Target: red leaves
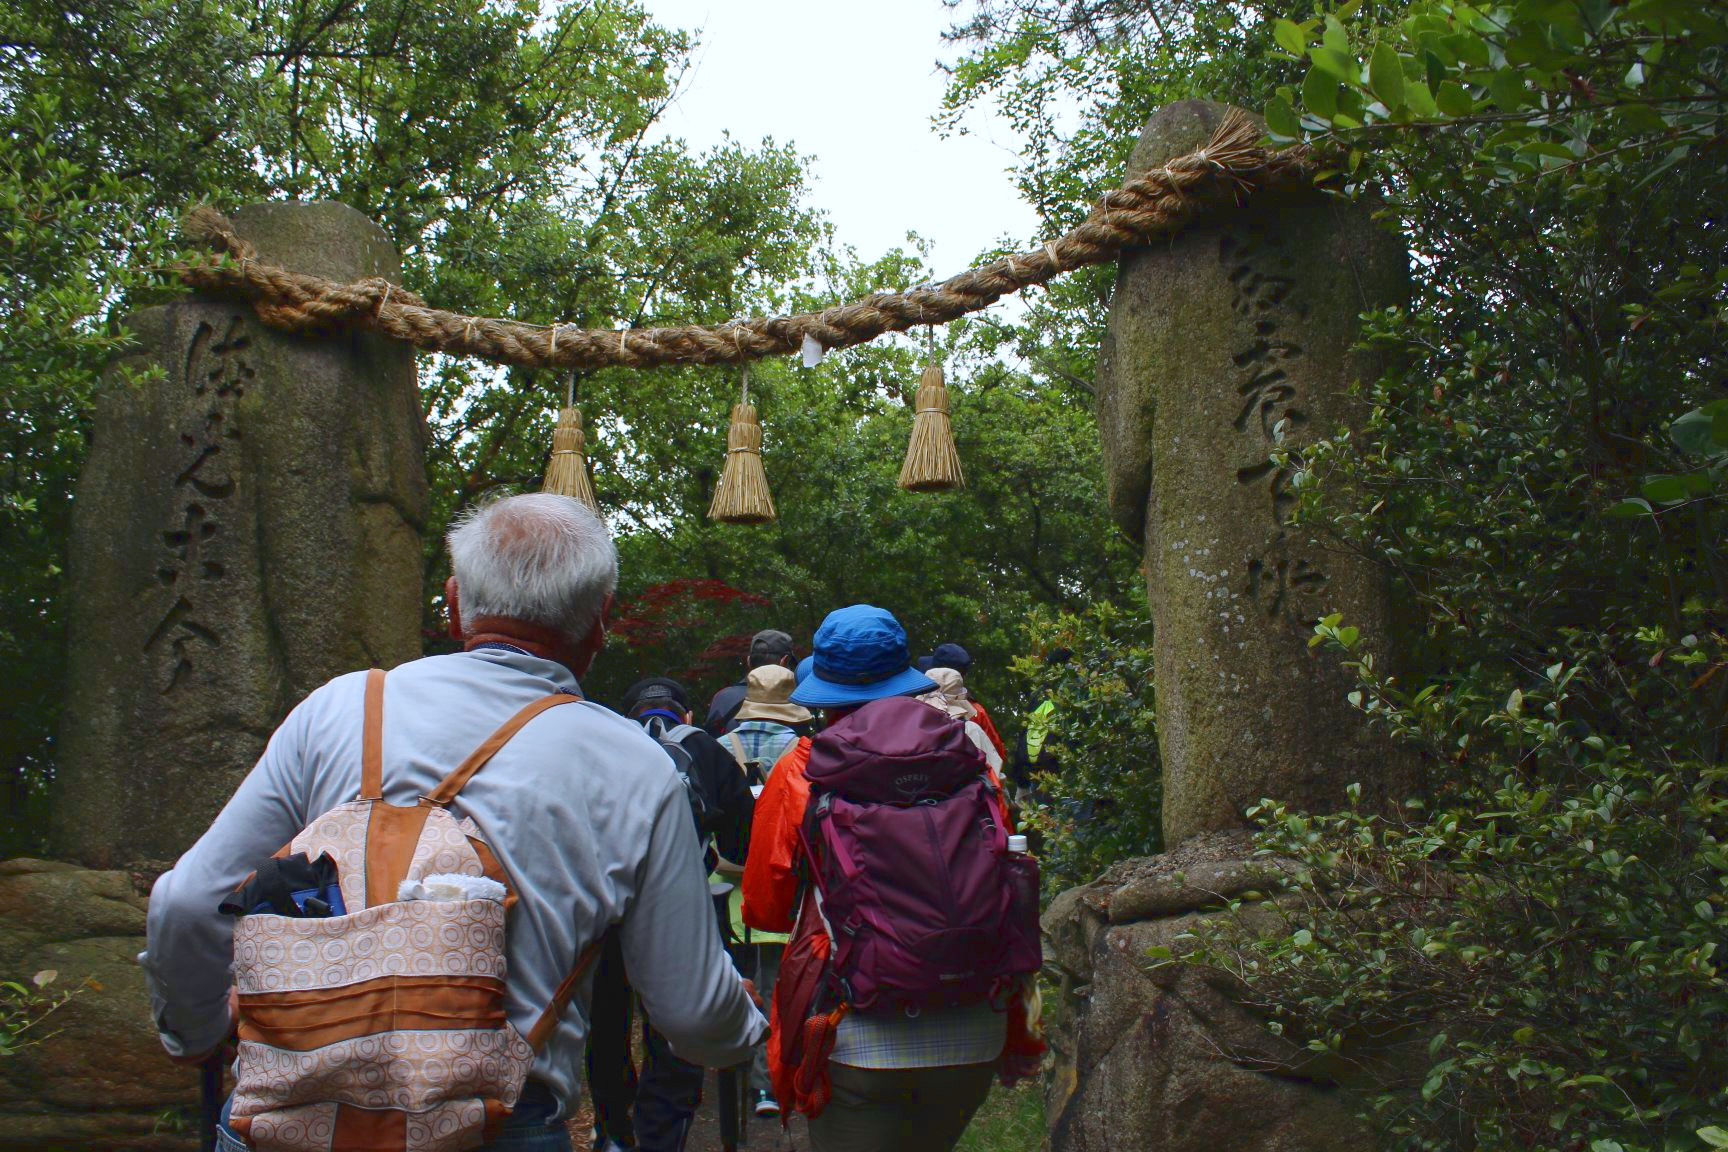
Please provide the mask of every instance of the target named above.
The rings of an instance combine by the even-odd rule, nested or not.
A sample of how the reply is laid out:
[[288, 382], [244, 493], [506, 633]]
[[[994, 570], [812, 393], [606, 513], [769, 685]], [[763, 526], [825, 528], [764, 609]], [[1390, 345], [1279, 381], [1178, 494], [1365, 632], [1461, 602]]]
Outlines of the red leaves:
[[[616, 606], [609, 626], [615, 642], [633, 650], [642, 666], [666, 667], [671, 660], [648, 658], [654, 651], [676, 648], [688, 651], [687, 645], [680, 642], [693, 635], [700, 636], [735, 618], [737, 610], [772, 606], [769, 598], [734, 587], [721, 580], [708, 578], [683, 578], [652, 585]], [[690, 659], [690, 666], [677, 674], [680, 679], [701, 680], [720, 670], [741, 669], [748, 652], [750, 632], [740, 632], [719, 636]]]

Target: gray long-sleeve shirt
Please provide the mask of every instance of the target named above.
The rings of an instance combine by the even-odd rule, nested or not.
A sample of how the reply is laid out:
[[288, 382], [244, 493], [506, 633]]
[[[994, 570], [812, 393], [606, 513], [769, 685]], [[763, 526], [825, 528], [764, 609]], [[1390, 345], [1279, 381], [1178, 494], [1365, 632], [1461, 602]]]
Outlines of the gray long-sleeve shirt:
[[[767, 1028], [722, 948], [684, 790], [667, 756], [639, 726], [591, 702], [554, 707], [531, 721], [474, 777], [450, 807], [455, 816], [472, 816], [520, 895], [508, 924], [508, 1015], [524, 1034], [551, 999], [579, 952], [612, 924], [619, 924], [626, 968], [657, 1027], [684, 1058], [713, 1067], [744, 1061]], [[208, 1050], [226, 1035], [233, 919], [217, 912], [218, 903], [255, 868], [318, 815], [359, 793], [364, 672], [337, 678], [310, 694], [277, 729], [260, 760], [203, 837], [156, 883], [150, 903], [145, 967], [164, 1044], [175, 1054]], [[391, 670], [386, 681], [383, 750], [385, 800], [400, 805], [414, 804], [519, 708], [554, 691], [577, 691], [576, 681], [564, 666], [513, 651], [482, 649], [423, 659]], [[588, 1012], [585, 992], [566, 1014], [533, 1069], [567, 1104], [576, 1096]]]

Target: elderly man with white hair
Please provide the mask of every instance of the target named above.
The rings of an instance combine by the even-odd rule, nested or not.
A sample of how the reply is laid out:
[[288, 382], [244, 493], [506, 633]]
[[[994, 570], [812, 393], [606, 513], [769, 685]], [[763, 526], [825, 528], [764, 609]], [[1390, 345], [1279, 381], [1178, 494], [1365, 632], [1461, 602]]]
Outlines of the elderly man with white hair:
[[[729, 1067], [746, 1059], [767, 1027], [720, 942], [683, 786], [668, 758], [639, 725], [585, 700], [541, 711], [496, 753], [450, 803], [452, 815], [472, 820], [502, 866], [519, 901], [508, 917], [506, 1006], [510, 1023], [526, 1035], [582, 953], [615, 924], [631, 980], [659, 1028], [683, 1058], [712, 1066]], [[383, 679], [383, 800], [411, 806], [517, 711], [554, 693], [580, 695], [579, 682], [605, 641], [605, 615], [617, 582], [617, 555], [603, 522], [580, 503], [561, 496], [539, 493], [500, 500], [465, 514], [448, 534], [453, 574], [446, 587], [451, 631], [464, 650], [400, 665]], [[285, 719], [255, 767], [203, 837], [158, 882], [151, 898], [146, 966], [163, 1043], [178, 1058], [196, 1061], [229, 1037], [233, 920], [217, 907], [255, 869], [320, 814], [355, 797], [362, 786], [361, 737], [366, 671], [341, 676], [310, 693]], [[498, 1146], [530, 1152], [570, 1149], [563, 1123], [576, 1101], [588, 1014], [584, 991], [535, 1057], [521, 1101], [503, 1129]], [[225, 1126], [223, 1147], [245, 1147]]]

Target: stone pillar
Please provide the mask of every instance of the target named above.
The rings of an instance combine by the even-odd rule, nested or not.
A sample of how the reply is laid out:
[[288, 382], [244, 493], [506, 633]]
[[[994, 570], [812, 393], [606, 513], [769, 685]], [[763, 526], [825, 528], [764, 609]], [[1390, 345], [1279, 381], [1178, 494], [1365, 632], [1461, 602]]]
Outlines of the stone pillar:
[[[127, 318], [137, 349], [112, 365], [96, 413], [90, 456], [79, 483], [71, 541], [68, 697], [60, 740], [53, 834], [57, 852], [100, 866], [175, 858], [197, 838], [237, 786], [286, 712], [315, 686], [344, 671], [411, 660], [420, 652], [425, 433], [411, 348], [366, 335], [294, 337], [262, 327], [248, 306], [191, 299], [141, 311]], [[398, 256], [381, 229], [345, 204], [250, 205], [232, 219], [264, 261], [331, 278], [399, 277]]]
[[[1324, 546], [1285, 524], [1295, 501], [1292, 467], [1273, 456], [1356, 423], [1361, 413], [1346, 391], [1379, 369], [1353, 350], [1360, 312], [1403, 300], [1409, 271], [1400, 239], [1372, 222], [1366, 209], [1307, 188], [1258, 196], [1160, 245], [1123, 255], [1099, 366], [1098, 406], [1113, 512], [1122, 528], [1144, 541], [1145, 573], [1153, 618], [1167, 849], [1199, 832], [1241, 826], [1243, 810], [1262, 796], [1284, 799], [1315, 811], [1338, 807], [1350, 782], [1360, 782], [1369, 796], [1403, 789], [1385, 743], [1373, 737], [1345, 698], [1351, 685], [1335, 658], [1308, 650], [1313, 621], [1333, 611], [1360, 628], [1386, 660], [1390, 620], [1384, 577], [1369, 564]], [[1227, 109], [1195, 100], [1171, 105], [1152, 118], [1131, 157], [1130, 171], [1143, 171], [1204, 144]]]

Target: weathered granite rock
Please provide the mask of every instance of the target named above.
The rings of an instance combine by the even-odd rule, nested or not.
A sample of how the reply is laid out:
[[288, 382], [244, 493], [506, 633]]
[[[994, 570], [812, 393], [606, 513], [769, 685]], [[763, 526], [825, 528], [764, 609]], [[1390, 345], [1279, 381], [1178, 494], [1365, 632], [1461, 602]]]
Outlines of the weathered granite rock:
[[20, 859], [6, 862], [14, 868], [0, 874], [0, 918], [9, 928], [31, 932], [49, 941], [71, 940], [94, 936], [143, 935], [148, 900], [137, 892], [126, 872], [90, 871], [54, 862]]
[[33, 971], [52, 968], [59, 974], [54, 987], [82, 989], [51, 1017], [50, 1037], [16, 1056], [23, 1074], [17, 1079], [42, 1102], [63, 1109], [161, 1107], [172, 1101], [193, 1102], [195, 1079], [189, 1070], [172, 1064], [164, 1054], [153, 1026], [142, 972], [135, 959], [143, 947], [142, 936], [88, 938], [44, 945], [27, 958], [26, 967]]
[[[1123, 254], [1098, 372], [1098, 409], [1113, 513], [1123, 529], [1143, 539], [1148, 591], [1154, 621], [1166, 845], [1173, 847], [1201, 830], [1240, 826], [1244, 808], [1266, 795], [1315, 811], [1339, 806], [1349, 783], [1360, 782], [1370, 797], [1401, 796], [1406, 782], [1389, 746], [1371, 735], [1344, 698], [1350, 687], [1337, 660], [1306, 648], [1314, 620], [1339, 611], [1389, 659], [1391, 617], [1384, 580], [1371, 565], [1316, 543], [1287, 525], [1298, 468], [1274, 455], [1356, 423], [1361, 412], [1347, 393], [1353, 381], [1373, 379], [1378, 366], [1353, 349], [1360, 312], [1402, 299], [1408, 276], [1405, 245], [1370, 220], [1367, 210], [1305, 188], [1258, 196], [1153, 248]], [[1149, 123], [1130, 160], [1138, 172], [1202, 145], [1227, 109], [1223, 105], [1188, 101], [1163, 108]]]
[[71, 862], [39, 859], [28, 857], [17, 857], [0, 862], [0, 876], [8, 876], [37, 873], [72, 872], [81, 870], [79, 866]]
[[176, 1108], [157, 1112], [121, 1111], [78, 1114], [61, 1113], [21, 1114], [0, 1116], [0, 1146], [11, 1152], [193, 1152], [197, 1147], [195, 1115]]
[[[58, 853], [103, 866], [177, 857], [202, 831], [256, 759], [277, 722], [312, 688], [342, 671], [412, 660], [420, 651], [421, 528], [426, 500], [422, 421], [410, 348], [349, 333], [295, 338], [264, 328], [244, 305], [187, 300], [129, 316], [138, 351], [114, 363], [97, 410], [90, 457], [80, 481], [69, 555], [71, 588], [68, 695], [60, 746], [53, 833]], [[271, 263], [342, 279], [398, 275], [396, 254], [378, 227], [344, 204], [257, 204], [234, 215], [235, 227]]]
[[[1224, 889], [1265, 879], [1267, 864], [1228, 855], [1246, 847], [1241, 837], [1204, 833], [1166, 856], [1125, 862], [1097, 882], [1059, 895], [1044, 916], [1049, 962], [1058, 976], [1059, 994], [1046, 1000], [1046, 1024], [1055, 1058], [1046, 1085], [1046, 1112], [1052, 1152], [1097, 1152], [1155, 1148], [1163, 1152], [1355, 1152], [1373, 1147], [1367, 1127], [1355, 1117], [1359, 1103], [1343, 1093], [1350, 1069], [1274, 1034], [1238, 997], [1231, 980], [1195, 965], [1155, 962], [1147, 951], [1164, 947], [1179, 959], [1192, 945], [1177, 938], [1217, 912], [1188, 911], [1135, 919], [1130, 902], [1146, 908], [1177, 908], [1214, 871], [1226, 883], [1195, 898], [1195, 908], [1217, 907], [1251, 889], [1225, 894]], [[1248, 903], [1239, 914], [1250, 928], [1284, 929], [1301, 908], [1283, 897]]]
[[35, 973], [49, 968], [57, 974], [47, 990], [75, 994], [31, 1030], [37, 1042], [0, 1062], [0, 1147], [21, 1152], [79, 1152], [114, 1149], [191, 1151], [197, 1141], [185, 1122], [197, 1104], [197, 1071], [170, 1064], [156, 1038], [142, 974], [134, 959], [143, 946], [145, 897], [142, 886], [124, 873], [87, 871], [53, 861], [17, 860], [0, 863], [0, 978], [26, 981]]

